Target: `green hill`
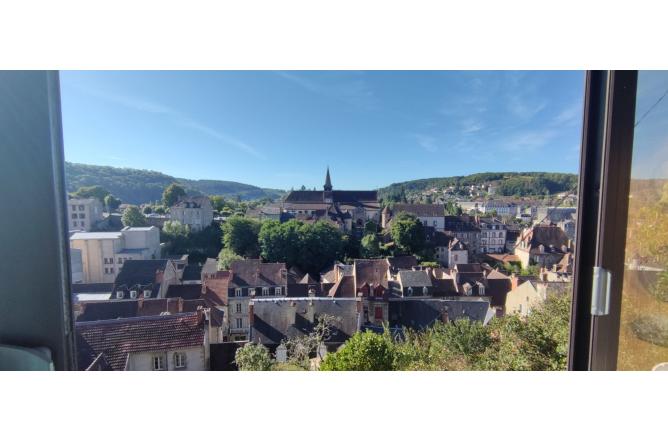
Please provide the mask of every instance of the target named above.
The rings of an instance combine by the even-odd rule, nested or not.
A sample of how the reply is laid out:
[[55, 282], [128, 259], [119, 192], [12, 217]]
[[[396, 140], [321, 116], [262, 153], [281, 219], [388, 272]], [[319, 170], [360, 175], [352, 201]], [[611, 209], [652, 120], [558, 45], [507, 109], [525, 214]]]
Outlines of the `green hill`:
[[488, 172], [462, 176], [422, 179], [392, 184], [379, 190], [379, 197], [386, 201], [399, 201], [404, 197], [413, 194], [432, 189], [444, 190], [454, 186], [454, 193], [466, 193], [465, 188], [474, 185], [487, 185], [492, 184], [496, 189], [496, 196], [541, 196], [571, 190], [577, 187], [578, 178], [576, 174], [562, 173], [530, 172]]
[[180, 183], [190, 194], [221, 195], [225, 197], [239, 197], [243, 200], [258, 199], [268, 197], [273, 199], [281, 196], [285, 192], [281, 190], [261, 188], [251, 185], [231, 181], [209, 180], [194, 180], [177, 178], [155, 171], [126, 168], [81, 164], [65, 162], [66, 188], [68, 192], [75, 192], [79, 187], [98, 185], [106, 189], [125, 203], [138, 204], [161, 200], [163, 190], [171, 183]]

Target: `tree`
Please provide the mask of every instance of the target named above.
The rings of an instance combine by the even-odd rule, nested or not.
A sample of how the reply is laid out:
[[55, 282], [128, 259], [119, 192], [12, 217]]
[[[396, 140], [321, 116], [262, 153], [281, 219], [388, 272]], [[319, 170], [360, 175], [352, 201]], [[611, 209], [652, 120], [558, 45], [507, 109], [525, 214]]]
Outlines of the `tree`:
[[367, 234], [362, 238], [360, 248], [362, 258], [372, 258], [380, 256], [380, 243], [376, 234]]
[[396, 246], [402, 251], [410, 253], [418, 253], [424, 248], [425, 240], [424, 228], [421, 222], [415, 217], [406, 213], [401, 213], [393, 219], [391, 229], [391, 236]]
[[324, 222], [317, 222], [313, 224], [304, 223], [296, 220], [291, 220], [282, 224], [276, 221], [267, 221], [263, 222], [258, 235], [258, 240], [262, 257], [266, 260], [272, 262], [284, 262], [289, 266], [297, 266], [305, 272], [316, 273], [329, 263], [342, 257], [345, 243], [343, 236], [334, 226]]
[[117, 198], [110, 194], [107, 194], [104, 198], [104, 204], [109, 212], [116, 210], [120, 206], [121, 202], [121, 200]]
[[282, 341], [287, 351], [288, 362], [307, 370], [311, 367], [310, 361], [311, 355], [315, 353], [319, 360], [322, 361], [321, 353], [319, 349], [324, 343], [330, 340], [336, 326], [341, 322], [341, 318], [331, 315], [323, 314], [316, 317], [316, 323], [312, 330], [306, 335], [287, 338]]
[[364, 229], [364, 233], [367, 234], [374, 234], [378, 232], [378, 227], [377, 223], [371, 220], [368, 220], [365, 224]]
[[105, 197], [110, 194], [107, 190], [98, 185], [92, 186], [81, 187], [71, 195], [76, 198], [95, 198], [99, 200], [103, 205], [105, 202]]
[[223, 237], [223, 245], [232, 251], [236, 254], [246, 258], [257, 258], [259, 255], [259, 249], [258, 236], [260, 229], [260, 222], [256, 220], [237, 216], [232, 216], [222, 225]]
[[176, 183], [171, 183], [164, 191], [162, 197], [162, 202], [164, 206], [169, 207], [173, 206], [180, 198], [185, 196], [186, 192], [184, 188]]
[[218, 270], [229, 270], [233, 262], [243, 260], [243, 258], [227, 248], [223, 248], [220, 252], [218, 256]]
[[658, 275], [657, 280], [651, 289], [652, 294], [659, 300], [664, 302], [668, 302], [668, 271], [663, 271]]
[[321, 364], [320, 369], [326, 371], [387, 371], [393, 369], [394, 355], [394, 348], [391, 340], [383, 335], [368, 331], [355, 333], [337, 352], [328, 354]]
[[142, 210], [143, 214], [150, 214], [154, 211], [153, 210], [150, 205], [145, 205]]
[[189, 254], [189, 246], [191, 235], [190, 227], [175, 220], [171, 220], [164, 223], [161, 233], [161, 240], [166, 243], [165, 253], [170, 254]]
[[121, 221], [124, 226], [135, 227], [145, 226], [147, 221], [137, 206], [131, 206], [126, 208], [122, 216]]
[[238, 348], [235, 354], [235, 363], [241, 371], [267, 371], [271, 369], [274, 362], [265, 346], [249, 342], [242, 347]]
[[166, 212], [165, 206], [159, 205], [155, 207], [154, 212], [157, 214], [164, 215]]

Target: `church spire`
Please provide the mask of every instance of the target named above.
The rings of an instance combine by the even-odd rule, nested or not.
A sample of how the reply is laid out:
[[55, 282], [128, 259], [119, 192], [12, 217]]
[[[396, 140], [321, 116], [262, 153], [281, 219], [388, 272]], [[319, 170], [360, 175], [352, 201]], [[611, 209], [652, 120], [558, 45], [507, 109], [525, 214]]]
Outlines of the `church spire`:
[[324, 186], [324, 190], [327, 191], [332, 191], [332, 187], [329, 169], [329, 167], [327, 167], [326, 178]]

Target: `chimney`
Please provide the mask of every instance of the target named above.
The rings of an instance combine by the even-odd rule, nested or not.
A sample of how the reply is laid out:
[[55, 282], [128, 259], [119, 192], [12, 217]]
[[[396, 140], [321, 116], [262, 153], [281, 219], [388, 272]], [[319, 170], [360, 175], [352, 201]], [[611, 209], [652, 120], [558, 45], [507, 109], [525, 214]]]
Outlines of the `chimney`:
[[514, 273], [512, 273], [510, 278], [511, 280], [511, 289], [515, 289], [517, 288], [519, 284], [519, 280], [518, 276]]
[[160, 283], [160, 285], [163, 281], [164, 277], [164, 271], [159, 269], [157, 270], [156, 271], [155, 278], [155, 282], [156, 284]]
[[254, 324], [254, 306], [253, 301], [250, 301], [249, 306], [249, 325], [251, 328]]

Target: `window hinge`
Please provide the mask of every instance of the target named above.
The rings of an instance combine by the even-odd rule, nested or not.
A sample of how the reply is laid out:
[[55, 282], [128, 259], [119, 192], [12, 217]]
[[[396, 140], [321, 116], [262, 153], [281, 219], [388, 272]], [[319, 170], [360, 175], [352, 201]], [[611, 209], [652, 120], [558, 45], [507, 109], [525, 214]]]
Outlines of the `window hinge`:
[[593, 267], [592, 297], [591, 304], [591, 314], [594, 316], [604, 316], [609, 314], [610, 291], [611, 285], [611, 272], [608, 270], [598, 266]]

